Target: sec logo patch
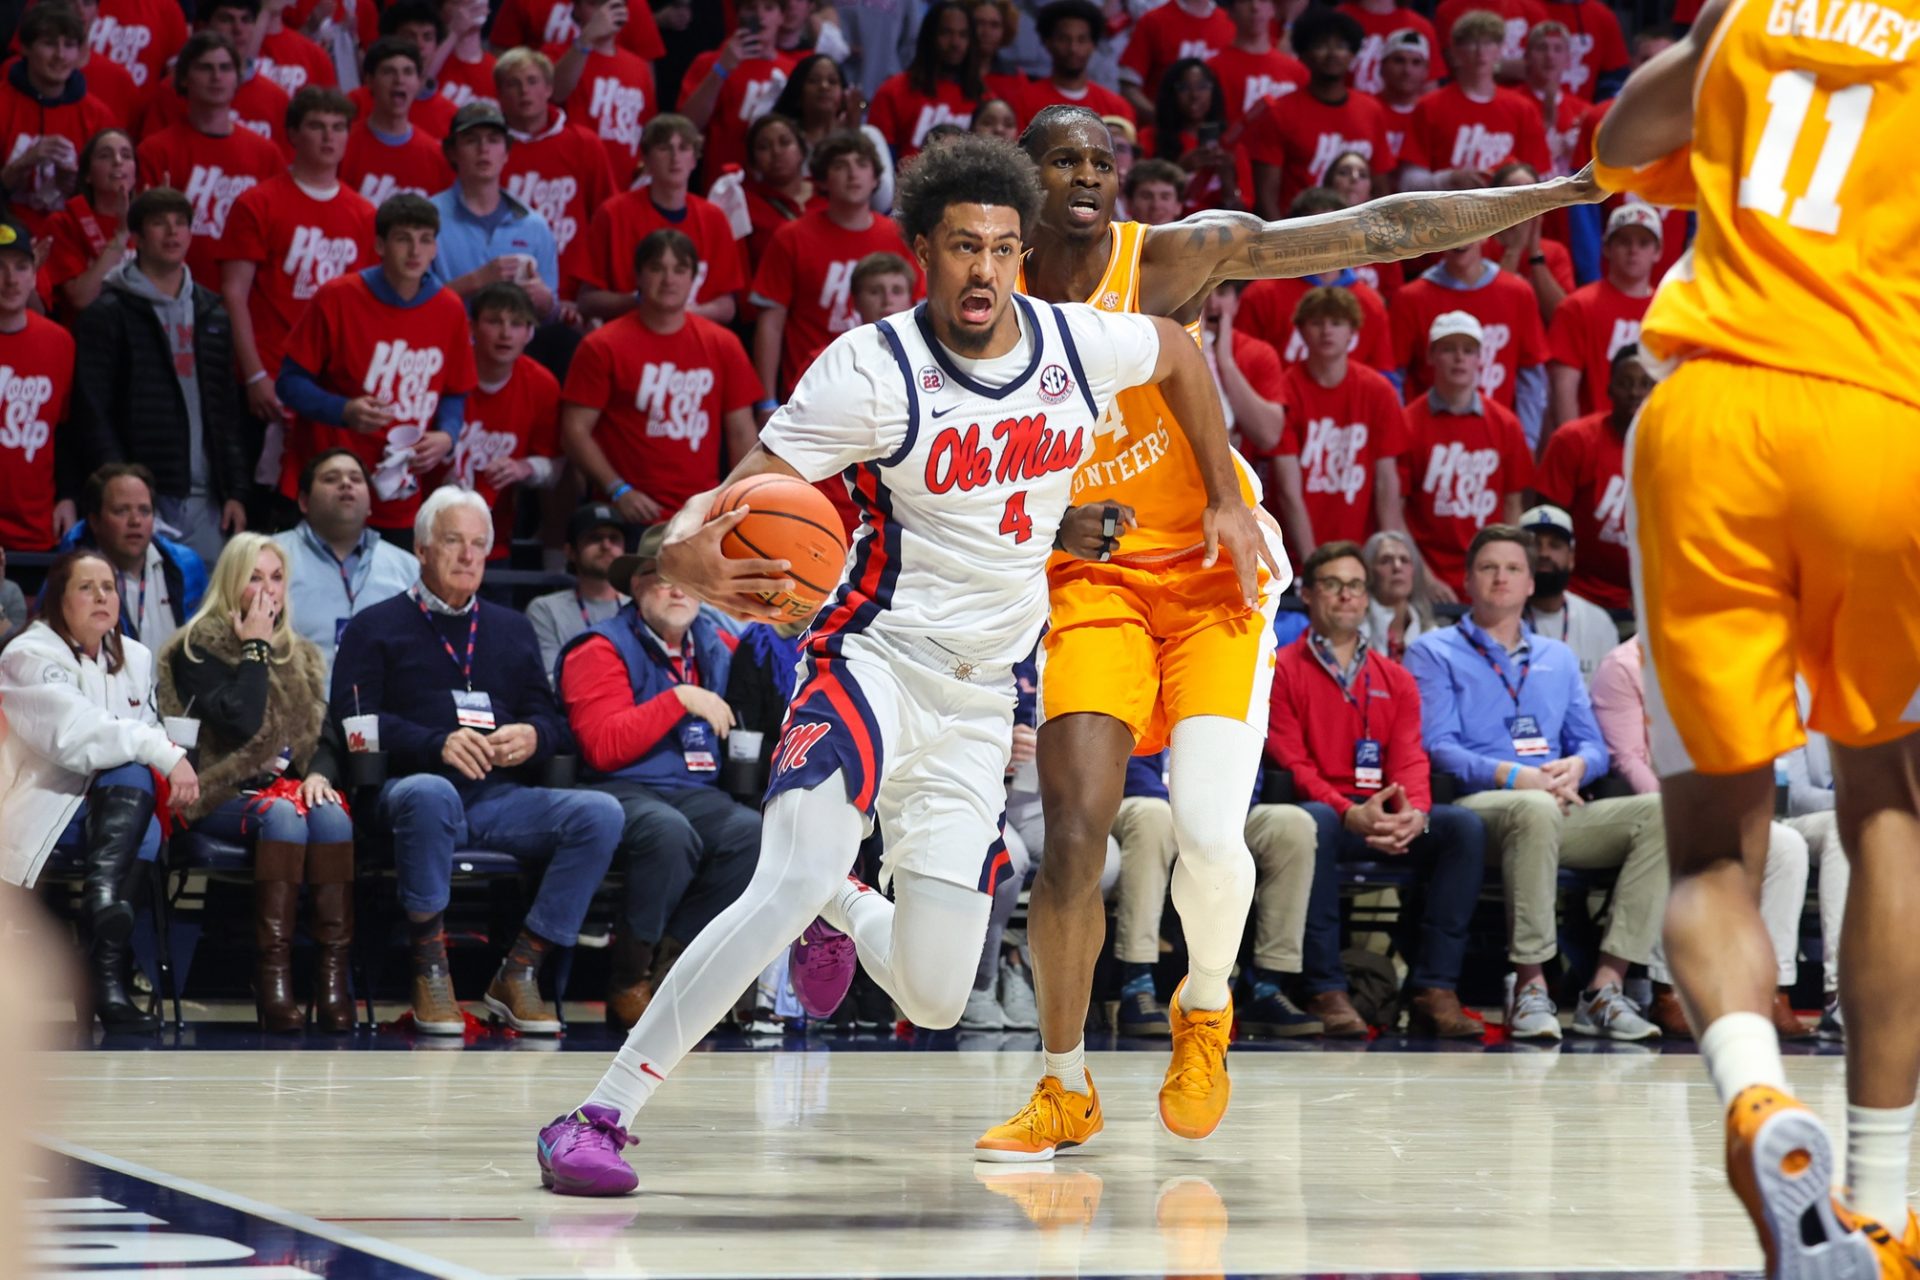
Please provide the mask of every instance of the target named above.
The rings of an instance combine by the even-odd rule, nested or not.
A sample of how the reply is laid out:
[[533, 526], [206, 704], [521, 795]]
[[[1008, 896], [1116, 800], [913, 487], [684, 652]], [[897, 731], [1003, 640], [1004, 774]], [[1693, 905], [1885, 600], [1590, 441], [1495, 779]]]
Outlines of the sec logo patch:
[[1042, 370], [1039, 381], [1039, 392], [1042, 399], [1050, 404], [1058, 404], [1069, 396], [1073, 389], [1073, 382], [1064, 368], [1057, 364], [1050, 364]]

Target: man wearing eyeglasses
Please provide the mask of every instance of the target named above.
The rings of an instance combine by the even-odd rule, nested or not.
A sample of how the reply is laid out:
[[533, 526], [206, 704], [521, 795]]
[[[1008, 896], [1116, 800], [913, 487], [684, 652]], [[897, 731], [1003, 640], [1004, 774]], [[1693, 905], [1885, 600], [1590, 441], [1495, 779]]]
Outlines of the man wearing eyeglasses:
[[1328, 1035], [1365, 1033], [1366, 1027], [1349, 999], [1340, 954], [1338, 867], [1341, 860], [1409, 860], [1424, 883], [1424, 907], [1409, 985], [1412, 1033], [1451, 1038], [1479, 1038], [1484, 1025], [1464, 1012], [1455, 991], [1466, 948], [1469, 921], [1481, 887], [1486, 830], [1478, 815], [1454, 805], [1432, 805], [1428, 756], [1422, 744], [1420, 690], [1399, 664], [1371, 652], [1361, 630], [1368, 608], [1368, 574], [1360, 546], [1348, 540], [1323, 544], [1306, 559], [1300, 579], [1310, 618], [1309, 631], [1277, 654], [1266, 753], [1270, 764], [1291, 771], [1297, 798], [1317, 827], [1315, 868], [1304, 934], [1302, 979], [1307, 1013], [1322, 1020]]

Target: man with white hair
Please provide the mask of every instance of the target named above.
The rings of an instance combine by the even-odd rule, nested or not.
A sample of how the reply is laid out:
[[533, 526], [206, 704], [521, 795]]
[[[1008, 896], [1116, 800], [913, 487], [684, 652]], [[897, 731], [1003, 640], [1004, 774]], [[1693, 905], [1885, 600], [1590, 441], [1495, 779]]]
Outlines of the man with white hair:
[[377, 713], [380, 746], [389, 756], [389, 778], [379, 791], [377, 823], [392, 832], [399, 894], [407, 915], [413, 963], [412, 1004], [416, 1031], [459, 1036], [465, 1027], [448, 968], [443, 924], [454, 852], [461, 848], [485, 848], [548, 864], [522, 928], [483, 998], [490, 1013], [521, 1033], [557, 1034], [559, 1020], [538, 992], [538, 968], [554, 947], [572, 943], [621, 834], [620, 804], [607, 794], [533, 786], [551, 756], [572, 751], [572, 738], [544, 675], [533, 627], [519, 611], [482, 604], [477, 595], [494, 535], [491, 511], [481, 496], [448, 486], [427, 497], [413, 529], [421, 579], [414, 588], [357, 614], [344, 630], [335, 659], [330, 710], [335, 719]]

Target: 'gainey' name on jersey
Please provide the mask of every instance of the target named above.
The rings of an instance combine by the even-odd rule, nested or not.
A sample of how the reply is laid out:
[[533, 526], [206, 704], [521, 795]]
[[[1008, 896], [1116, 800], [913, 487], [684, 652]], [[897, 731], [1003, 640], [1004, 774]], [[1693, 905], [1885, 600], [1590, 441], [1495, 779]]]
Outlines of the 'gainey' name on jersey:
[[1767, 35], [1796, 37], [1849, 45], [1875, 58], [1897, 62], [1907, 60], [1916, 43], [1920, 43], [1920, 18], [1909, 19], [1896, 10], [1867, 0], [1773, 0], [1766, 27]]

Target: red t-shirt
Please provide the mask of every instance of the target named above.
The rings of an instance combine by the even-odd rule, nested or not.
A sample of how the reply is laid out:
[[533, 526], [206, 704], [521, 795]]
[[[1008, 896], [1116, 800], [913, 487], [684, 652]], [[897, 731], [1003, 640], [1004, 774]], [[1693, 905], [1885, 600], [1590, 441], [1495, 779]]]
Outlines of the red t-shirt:
[[[659, 110], [652, 64], [617, 46], [613, 54], [591, 53], [574, 90], [564, 104], [573, 119], [596, 134], [605, 149], [618, 188], [625, 189], [633, 180], [641, 159], [640, 137], [644, 127]], [[557, 64], [568, 50], [563, 46], [548, 49], [548, 56]]]
[[551, 107], [548, 127], [534, 136], [514, 133], [503, 173], [506, 192], [543, 216], [554, 233], [561, 268], [563, 296], [572, 297], [586, 243], [584, 235], [595, 211], [613, 197], [617, 189], [605, 149], [592, 131], [570, 123], [565, 113]]
[[617, 475], [663, 506], [661, 519], [670, 518], [691, 496], [714, 487], [724, 474], [724, 418], [727, 413], [754, 405], [763, 395], [762, 387], [741, 343], [725, 328], [690, 313], [678, 333], [663, 335], [650, 330], [635, 312], [608, 323], [582, 341], [569, 367], [562, 399], [600, 412], [592, 434]]
[[1040, 110], [1053, 105], [1082, 106], [1103, 116], [1118, 115], [1130, 121], [1135, 120], [1134, 108], [1124, 97], [1091, 81], [1079, 98], [1074, 98], [1056, 86], [1049, 77], [1030, 82], [1021, 88], [1016, 98], [1010, 100], [1021, 128], [1025, 127]]
[[[435, 144], [448, 133], [457, 109], [453, 103], [437, 93], [419, 97], [409, 106], [408, 119], [415, 129], [429, 135]], [[348, 95], [356, 109], [355, 124], [371, 121], [372, 113], [371, 91], [363, 84]]]
[[[1306, 344], [1293, 323], [1293, 313], [1301, 298], [1317, 284], [1312, 278], [1300, 277], [1256, 281], [1243, 289], [1235, 325], [1272, 344], [1287, 365], [1303, 364], [1307, 357]], [[1357, 279], [1345, 287], [1358, 299], [1364, 316], [1350, 348], [1351, 358], [1383, 374], [1396, 368], [1388, 309], [1380, 294]]]
[[[292, 157], [283, 129], [290, 95], [272, 79], [257, 73], [239, 85], [231, 106], [233, 124], [279, 146], [283, 163]], [[174, 89], [170, 77], [147, 96], [139, 115], [138, 134], [142, 142], [176, 125], [185, 124], [189, 115], [186, 98]]]
[[142, 94], [129, 72], [124, 67], [105, 56], [93, 57], [90, 50], [87, 60], [80, 69], [85, 78], [88, 93], [108, 106], [118, 120], [131, 121], [137, 113]]
[[[722, 82], [706, 131], [707, 142], [702, 158], [704, 181], [709, 182], [729, 164], [747, 169], [746, 132], [753, 121], [771, 109], [803, 55], [783, 52], [772, 59], [752, 59], [741, 62]], [[718, 50], [710, 50], [695, 59], [683, 77], [678, 102], [684, 105], [704, 81], [718, 59]]]
[[127, 69], [135, 87], [143, 92], [166, 79], [166, 66], [188, 39], [188, 26], [183, 7], [172, 0], [100, 0], [97, 16], [90, 32], [91, 52], [105, 56]]
[[523, 354], [516, 362], [506, 382], [491, 391], [477, 384], [466, 400], [462, 428], [446, 479], [478, 493], [494, 511], [495, 540], [489, 559], [498, 562], [510, 556], [514, 517], [514, 487], [499, 491], [485, 476], [486, 469], [499, 461], [532, 457], [554, 458], [558, 453], [557, 435], [560, 385], [551, 372]]
[[[4, 80], [0, 82], [0, 165], [10, 161], [44, 136], [60, 136], [69, 140], [78, 152], [97, 130], [122, 123], [100, 99], [90, 94], [71, 104], [45, 108]], [[11, 210], [38, 236], [54, 208], [40, 207], [32, 198], [35, 193], [30, 189], [9, 192]], [[65, 199], [50, 187], [46, 188], [47, 202], [55, 207]]]
[[1533, 483], [1534, 463], [1519, 420], [1508, 410], [1481, 397], [1477, 413], [1436, 412], [1430, 395], [1420, 395], [1406, 406], [1407, 447], [1399, 462], [1408, 534], [1437, 575], [1458, 593], [1464, 589], [1465, 553], [1474, 535], [1484, 526], [1499, 519], [1506, 495], [1519, 493]]
[[437, 139], [415, 125], [406, 141], [396, 146], [381, 141], [363, 119], [356, 122], [349, 133], [339, 178], [376, 207], [395, 192], [406, 191], [430, 197], [452, 185], [454, 177]]
[[269, 376], [277, 376], [288, 337], [318, 291], [330, 281], [373, 263], [374, 207], [343, 183], [332, 198], [319, 201], [305, 191], [289, 175], [281, 174], [244, 193], [232, 207], [219, 259], [254, 262], [257, 269], [247, 300], [259, 357]]
[[286, 172], [279, 146], [242, 127], [220, 138], [205, 134], [182, 122], [149, 137], [137, 147], [139, 181], [143, 187], [167, 185], [182, 191], [193, 207], [192, 237], [186, 262], [196, 282], [218, 289], [221, 247], [231, 208], [241, 195], [259, 183]]
[[[360, 272], [355, 272], [323, 284], [291, 332], [284, 352], [329, 391], [351, 398], [369, 394], [389, 401], [397, 414], [391, 427], [414, 425], [432, 430], [441, 396], [472, 392], [476, 380], [469, 326], [463, 302], [450, 290], [442, 288], [410, 308], [391, 307], [376, 298]], [[364, 433], [298, 418], [281, 466], [281, 493], [288, 498], [296, 496], [300, 471], [306, 462], [327, 448], [345, 447], [360, 457], [371, 475], [386, 450], [386, 435]], [[425, 487], [407, 499], [382, 500], [375, 494], [370, 523], [380, 529], [409, 529]]]
[[54, 432], [66, 417], [74, 365], [75, 343], [65, 327], [28, 311], [25, 328], [13, 334], [0, 333], [0, 549], [16, 551], [44, 551], [54, 547], [53, 508], [55, 503]]
[[[488, 39], [493, 48], [505, 49], [521, 46], [539, 48], [570, 43], [579, 32], [572, 18], [572, 0], [506, 0], [498, 7]], [[616, 36], [616, 45], [644, 59], [651, 60], [664, 56], [665, 47], [650, 5], [636, 5], [629, 8], [629, 20]]]
[[1434, 58], [1438, 59], [1446, 46], [1437, 35], [1433, 24], [1418, 12], [1403, 6], [1383, 14], [1371, 12], [1357, 4], [1341, 4], [1338, 11], [1358, 21], [1364, 33], [1361, 50], [1350, 66], [1349, 81], [1352, 88], [1378, 95], [1384, 88], [1381, 72], [1386, 37], [1410, 28], [1425, 37]]
[[1445, 288], [1424, 278], [1409, 282], [1400, 292], [1391, 311], [1397, 364], [1408, 371], [1404, 390], [1409, 399], [1426, 390], [1433, 382], [1427, 355], [1431, 322], [1444, 312], [1463, 310], [1479, 319], [1485, 332], [1480, 393], [1508, 410], [1514, 407], [1519, 369], [1544, 364], [1548, 356], [1545, 334], [1534, 292], [1524, 280], [1496, 269], [1485, 286], [1469, 290]]
[[748, 213], [752, 228], [747, 244], [747, 263], [749, 279], [755, 274], [774, 233], [787, 223], [807, 214], [825, 209], [829, 204], [827, 197], [817, 189], [804, 206], [797, 206], [786, 196], [757, 184], [749, 178], [745, 184]]
[[1214, 57], [1209, 65], [1221, 81], [1223, 105], [1228, 126], [1237, 125], [1262, 99], [1284, 97], [1305, 86], [1309, 78], [1306, 68], [1297, 59], [1275, 50], [1259, 55], [1228, 46]]
[[272, 80], [290, 96], [306, 85], [331, 87], [337, 84], [337, 74], [330, 57], [321, 46], [298, 31], [283, 27], [280, 31], [264, 37], [258, 59], [259, 75]]
[[438, 93], [458, 107], [476, 100], [498, 104], [494, 75], [496, 57], [484, 51], [476, 62], [464, 62], [456, 56], [450, 56], [443, 65], [438, 82]]
[[866, 231], [849, 231], [835, 224], [824, 210], [790, 222], [776, 231], [758, 267], [750, 290], [756, 302], [787, 308], [779, 379], [783, 395], [833, 338], [860, 323], [850, 292], [852, 271], [869, 252], [889, 252], [901, 255], [915, 268], [915, 297], [924, 288], [919, 269], [893, 220], [876, 214]]
[[1549, 440], [1533, 485], [1543, 497], [1567, 510], [1574, 522], [1575, 566], [1570, 586], [1575, 593], [1607, 609], [1632, 608], [1631, 575], [1626, 513], [1628, 489], [1624, 474], [1624, 432], [1613, 427], [1609, 413], [1597, 413], [1560, 426]]
[[1404, 263], [1400, 262], [1365, 264], [1352, 268], [1358, 281], [1373, 289], [1383, 299], [1383, 305], [1390, 306], [1393, 299], [1406, 282]]
[[1509, 160], [1520, 159], [1542, 174], [1551, 170], [1551, 158], [1538, 106], [1526, 95], [1496, 88], [1491, 100], [1483, 103], [1470, 97], [1457, 85], [1451, 84], [1426, 95], [1418, 102], [1401, 161], [1432, 170], [1465, 168], [1491, 173]]
[[1582, 122], [1592, 105], [1579, 97], [1563, 92], [1556, 97], [1552, 119], [1547, 119], [1547, 105], [1541, 97], [1524, 89], [1515, 91], [1525, 94], [1534, 104], [1543, 124], [1552, 161], [1552, 175], [1565, 176], [1577, 171], [1586, 161], [1577, 155]]
[[[1563, 290], [1570, 293], [1577, 287], [1571, 254], [1565, 244], [1556, 239], [1544, 237], [1540, 243], [1540, 250], [1550, 274]], [[1484, 257], [1491, 261], [1499, 262], [1503, 259], [1505, 248], [1496, 236], [1483, 242], [1482, 251]], [[1523, 259], [1516, 271], [1517, 275], [1525, 276], [1530, 265]]]
[[[364, 50], [378, 38], [378, 19], [380, 8], [376, 0], [337, 0], [333, 12], [333, 20], [344, 19], [351, 28], [358, 48]], [[303, 31], [318, 4], [320, 0], [295, 0], [283, 14], [284, 27]]]
[[699, 254], [690, 304], [709, 302], [744, 289], [748, 283], [739, 245], [727, 216], [705, 198], [689, 195], [684, 215], [678, 222], [670, 221], [652, 201], [647, 188], [621, 193], [597, 208], [588, 227], [585, 252], [579, 264], [579, 283], [618, 293], [634, 293], [638, 283], [634, 262], [635, 249], [648, 234], [664, 228], [680, 230], [692, 239]]
[[1388, 172], [1398, 163], [1387, 137], [1389, 114], [1375, 97], [1354, 91], [1339, 106], [1328, 106], [1305, 91], [1286, 95], [1260, 114], [1248, 127], [1243, 143], [1252, 161], [1281, 169], [1279, 204], [1283, 211], [1300, 191], [1320, 183], [1333, 160], [1350, 149], [1366, 156], [1376, 173]]
[[1120, 59], [1120, 66], [1140, 82], [1149, 101], [1155, 99], [1163, 73], [1181, 58], [1195, 57], [1209, 62], [1232, 44], [1236, 36], [1235, 24], [1222, 6], [1210, 5], [1207, 17], [1197, 18], [1188, 13], [1177, 0], [1170, 0], [1145, 14], [1134, 24], [1128, 44]]
[[875, 127], [892, 145], [897, 163], [903, 163], [919, 151], [926, 135], [936, 125], [952, 123], [963, 129], [969, 129], [977, 102], [966, 97], [959, 84], [949, 79], [936, 79], [932, 96], [922, 94], [910, 84], [906, 72], [890, 76], [878, 86], [869, 105], [867, 122]]
[[1502, 59], [1517, 59], [1523, 57], [1526, 36], [1533, 26], [1547, 19], [1547, 10], [1538, 0], [1443, 0], [1436, 12], [1434, 23], [1439, 38], [1433, 47], [1436, 75], [1440, 70], [1440, 56], [1450, 42], [1453, 26], [1465, 13], [1475, 10], [1491, 11], [1502, 17], [1506, 24], [1506, 41], [1502, 50]]
[[1301, 365], [1288, 369], [1285, 376], [1286, 423], [1276, 454], [1300, 458], [1305, 506], [1318, 543], [1334, 540], [1364, 541], [1375, 528], [1374, 493], [1376, 463], [1398, 457], [1406, 448], [1404, 415], [1393, 384], [1372, 369], [1349, 362], [1347, 375], [1336, 388], [1321, 387]]
[[1403, 107], [1381, 101], [1388, 121], [1387, 134], [1388, 142], [1396, 157], [1405, 150], [1409, 134], [1413, 126], [1418, 106], [1417, 102]]
[[[1661, 257], [1654, 270], [1652, 279], [1661, 280], [1685, 251], [1691, 239], [1690, 214], [1685, 210], [1651, 205], [1663, 214], [1663, 227]], [[1594, 136], [1602, 119], [1617, 99], [1608, 99], [1593, 106], [1582, 119], [1580, 134], [1574, 149], [1574, 156], [1582, 164], [1593, 157]], [[1614, 196], [1603, 203], [1602, 209], [1607, 214], [1627, 201], [1638, 197]]]
[[1641, 320], [1651, 301], [1651, 295], [1637, 298], [1627, 295], [1603, 278], [1569, 293], [1556, 312], [1548, 333], [1552, 361], [1581, 371], [1580, 405], [1582, 414], [1607, 412], [1612, 408], [1609, 391], [1612, 358], [1622, 347], [1639, 342]]
[[124, 240], [130, 249], [132, 238], [126, 235], [119, 219], [96, 213], [83, 197], [76, 195], [47, 221], [45, 232], [51, 243], [44, 275], [50, 293], [85, 272], [102, 250], [116, 238]]
[[1568, 29], [1571, 58], [1561, 80], [1568, 90], [1590, 100], [1594, 97], [1598, 78], [1602, 75], [1624, 71], [1630, 65], [1630, 55], [1617, 17], [1606, 4], [1575, 0], [1541, 0], [1548, 20], [1561, 22]]

